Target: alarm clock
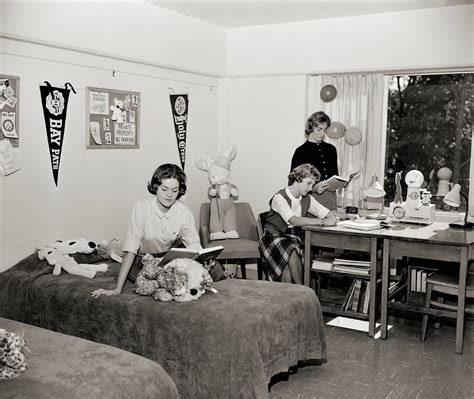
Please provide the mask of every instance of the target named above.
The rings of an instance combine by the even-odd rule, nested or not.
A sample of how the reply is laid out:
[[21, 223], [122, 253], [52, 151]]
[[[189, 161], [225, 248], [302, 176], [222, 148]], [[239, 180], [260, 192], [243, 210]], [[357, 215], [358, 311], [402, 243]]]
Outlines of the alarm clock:
[[435, 206], [426, 201], [422, 201], [422, 194], [421, 185], [423, 184], [424, 180], [423, 174], [417, 170], [410, 170], [405, 177], [405, 182], [407, 185], [407, 194], [406, 201], [401, 203], [392, 202], [390, 205], [390, 220], [408, 223], [429, 224], [433, 223], [435, 216]]

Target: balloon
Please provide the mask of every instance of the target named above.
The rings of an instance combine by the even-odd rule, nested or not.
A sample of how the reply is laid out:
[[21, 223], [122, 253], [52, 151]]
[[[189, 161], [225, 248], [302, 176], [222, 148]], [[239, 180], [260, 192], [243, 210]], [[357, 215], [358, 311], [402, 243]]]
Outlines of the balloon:
[[327, 129], [326, 133], [329, 138], [334, 139], [338, 139], [344, 136], [344, 135], [346, 131], [346, 127], [340, 122], [333, 122]]
[[321, 90], [320, 95], [321, 99], [325, 102], [330, 102], [336, 97], [337, 93], [337, 91], [335, 87], [331, 85], [325, 85]]
[[355, 127], [351, 127], [346, 130], [345, 137], [345, 141], [350, 145], [356, 145], [360, 143], [362, 139], [362, 134], [360, 130]]

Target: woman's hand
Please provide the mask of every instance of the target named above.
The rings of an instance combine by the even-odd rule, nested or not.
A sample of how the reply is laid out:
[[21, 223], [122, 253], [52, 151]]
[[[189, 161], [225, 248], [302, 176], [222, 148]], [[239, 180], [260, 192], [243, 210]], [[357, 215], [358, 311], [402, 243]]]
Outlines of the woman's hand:
[[122, 291], [116, 288], [111, 290], [101, 289], [98, 289], [90, 293], [93, 298], [96, 298], [100, 296], [101, 295], [111, 296], [112, 295], [119, 295], [121, 292]]
[[313, 187], [313, 192], [318, 193], [316, 194], [320, 195], [324, 192], [329, 188], [329, 183], [328, 185], [327, 181], [322, 181], [318, 183]]
[[322, 223], [326, 226], [335, 226], [337, 223], [337, 219], [336, 215], [334, 211], [330, 211], [327, 216], [323, 219], [324, 223]]

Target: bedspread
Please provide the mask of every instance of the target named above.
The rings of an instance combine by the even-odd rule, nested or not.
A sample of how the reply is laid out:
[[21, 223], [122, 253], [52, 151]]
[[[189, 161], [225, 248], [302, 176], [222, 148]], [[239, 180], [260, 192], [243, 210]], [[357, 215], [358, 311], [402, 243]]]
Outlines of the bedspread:
[[160, 365], [152, 361], [120, 349], [11, 320], [0, 318], [0, 328], [22, 335], [30, 352], [25, 350], [27, 369], [15, 379], [0, 381], [0, 397], [4, 399], [11, 398], [19, 399], [24, 398], [49, 399], [53, 398], [84, 399], [117, 399], [121, 398], [152, 399], [178, 399], [178, 392], [173, 381]]
[[52, 275], [52, 267], [32, 255], [0, 275], [0, 316], [117, 347], [144, 356], [161, 364], [174, 381], [182, 398], [269, 398], [267, 386], [272, 376], [301, 361], [313, 359], [321, 361], [326, 360], [326, 347], [321, 309], [315, 293], [308, 287], [290, 284], [248, 280], [224, 280], [214, 284], [218, 294], [208, 292], [198, 300], [184, 303], [172, 302], [158, 302], [149, 297], [139, 296], [133, 293], [131, 284], [126, 283], [121, 295], [92, 298], [90, 292], [99, 287], [114, 287], [120, 264], [111, 263], [106, 273], [99, 273], [93, 280], [68, 274]]

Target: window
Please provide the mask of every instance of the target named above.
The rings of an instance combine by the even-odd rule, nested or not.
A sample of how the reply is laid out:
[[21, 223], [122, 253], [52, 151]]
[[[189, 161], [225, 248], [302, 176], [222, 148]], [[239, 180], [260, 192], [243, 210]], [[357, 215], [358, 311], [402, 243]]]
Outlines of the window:
[[[387, 131], [385, 175], [386, 205], [393, 201], [395, 190], [395, 172], [403, 171], [402, 182], [408, 170], [417, 169], [423, 173], [425, 181], [422, 187], [426, 188], [433, 194], [432, 203], [436, 204], [437, 209], [453, 210], [442, 202], [442, 199], [453, 183], [460, 183], [463, 192], [468, 196], [471, 151], [473, 107], [474, 100], [473, 85], [474, 73], [457, 73], [455, 74], [417, 75], [398, 75], [389, 77], [387, 116]], [[464, 200], [458, 210], [465, 211]], [[403, 191], [403, 198], [406, 198], [406, 191]], [[406, 186], [402, 183], [402, 189], [406, 190]]]

